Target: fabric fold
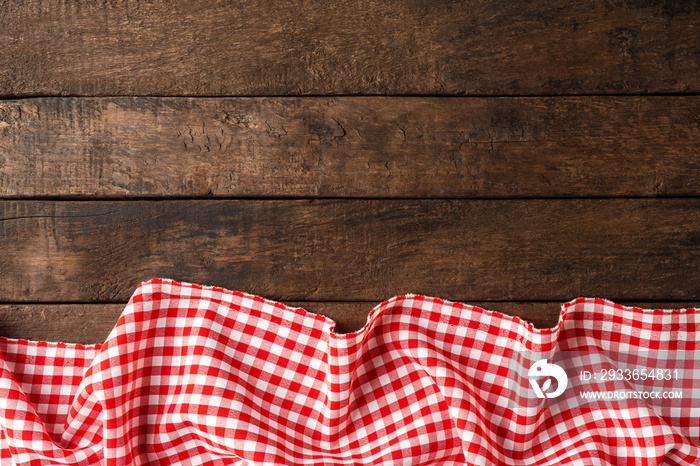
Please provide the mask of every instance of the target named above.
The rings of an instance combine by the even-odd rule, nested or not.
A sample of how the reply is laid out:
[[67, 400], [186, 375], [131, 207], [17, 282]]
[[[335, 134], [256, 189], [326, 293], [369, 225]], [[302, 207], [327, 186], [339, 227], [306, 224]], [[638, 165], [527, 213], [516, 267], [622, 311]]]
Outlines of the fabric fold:
[[[0, 338], [0, 457], [2, 464], [37, 465], [255, 464], [318, 465], [400, 464], [423, 465], [663, 464], [698, 465], [700, 414], [692, 380], [699, 337], [696, 331], [700, 309], [650, 310], [624, 306], [599, 298], [578, 298], [563, 304], [556, 327], [538, 330], [522, 319], [464, 304], [418, 295], [398, 295], [373, 308], [363, 329], [349, 334], [337, 334], [332, 319], [246, 293], [166, 279], [154, 279], [140, 283], [106, 341], [100, 345], [75, 345]], [[643, 389], [683, 390], [684, 399], [582, 398], [580, 392], [641, 394]], [[626, 378], [625, 371], [633, 365], [646, 367], [645, 380]], [[609, 373], [612, 380], [586, 380], [587, 376]], [[567, 384], [561, 395], [549, 398], [561, 383]], [[533, 395], [535, 384], [544, 392], [541, 399]], [[544, 376], [531, 374], [541, 366]]]

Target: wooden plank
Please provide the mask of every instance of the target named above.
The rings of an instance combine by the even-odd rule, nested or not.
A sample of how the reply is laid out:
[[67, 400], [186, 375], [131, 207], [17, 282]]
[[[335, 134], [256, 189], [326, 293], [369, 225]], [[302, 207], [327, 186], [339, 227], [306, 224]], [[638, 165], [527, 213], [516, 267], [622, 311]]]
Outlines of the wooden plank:
[[58, 341], [85, 344], [103, 343], [119, 317], [124, 308], [124, 304], [59, 304], [19, 305], [0, 305], [0, 336], [38, 341]]
[[[59, 341], [86, 344], [103, 343], [124, 309], [125, 303], [112, 304], [22, 304], [0, 305], [0, 336], [41, 341]], [[368, 312], [379, 303], [363, 302], [286, 302], [289, 306], [302, 307], [312, 312], [329, 316], [336, 321], [335, 332], [340, 333], [349, 333], [360, 329], [366, 322]], [[561, 303], [555, 302], [471, 302], [470, 304], [520, 317], [531, 323], [537, 328], [550, 328], [557, 324]], [[700, 302], [656, 302], [652, 303], [633, 303], [633, 305], [654, 309], [681, 309], [689, 307], [700, 307]]]
[[[59, 341], [84, 344], [103, 343], [124, 309], [126, 303], [87, 304], [0, 304], [0, 336], [42, 341]], [[368, 312], [378, 303], [350, 302], [290, 302], [286, 305], [297, 307], [302, 307], [310, 311], [329, 316], [336, 321], [336, 332], [345, 333], [359, 329], [365, 324]]]
[[203, 0], [196, 2], [156, 0], [147, 2], [127, 0], [117, 2], [80, 0], [68, 2], [32, 0], [0, 3], [0, 88], [4, 96], [55, 95], [183, 95], [380, 94], [540, 94], [692, 92], [700, 91], [700, 34], [696, 34], [700, 18], [698, 2], [657, 2], [618, 0], [518, 1], [505, 4], [495, 1], [398, 1], [340, 0], [336, 2], [291, 0], [275, 4], [251, 1]]
[[0, 210], [0, 302], [104, 302], [128, 300], [139, 281], [161, 277], [238, 289], [281, 301], [380, 301], [396, 294], [417, 293], [461, 301], [498, 300], [567, 300], [577, 296], [604, 296], [624, 300], [700, 300], [700, 199], [691, 199], [451, 200], [210, 200], [98, 202], [92, 201], [2, 201]]
[[117, 197], [141, 196], [370, 197], [472, 197], [681, 196], [700, 195], [700, 97], [448, 98], [353, 97], [349, 98], [247, 98], [225, 99], [160, 98], [45, 98], [0, 102], [0, 196], [17, 198], [30, 196]]

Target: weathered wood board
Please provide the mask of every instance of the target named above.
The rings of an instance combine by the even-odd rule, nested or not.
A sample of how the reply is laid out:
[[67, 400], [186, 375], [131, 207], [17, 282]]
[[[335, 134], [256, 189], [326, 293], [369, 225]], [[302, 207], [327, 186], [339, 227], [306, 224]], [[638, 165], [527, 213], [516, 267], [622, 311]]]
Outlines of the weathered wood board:
[[[24, 304], [0, 305], [0, 335], [5, 337], [47, 341], [59, 341], [84, 344], [103, 343], [124, 309], [126, 303], [91, 303], [89, 304]], [[340, 333], [348, 333], [358, 330], [366, 323], [368, 312], [379, 303], [369, 302], [290, 302], [284, 304], [296, 307], [302, 307], [310, 311], [328, 316], [336, 321], [335, 332]], [[537, 328], [550, 328], [556, 324], [561, 302], [471, 302], [465, 304], [470, 304], [520, 317], [531, 323]], [[655, 309], [682, 309], [690, 307], [700, 307], [700, 301], [690, 302], [650, 302], [620, 303]]]
[[700, 199], [534, 199], [530, 200], [189, 200], [163, 201], [3, 201], [0, 205], [0, 302], [92, 302], [126, 301], [139, 281], [160, 277], [221, 286], [284, 301], [380, 301], [396, 294], [416, 293], [463, 301], [569, 300], [577, 296], [600, 296], [618, 300], [700, 300], [698, 264], [700, 260]]
[[190, 98], [43, 98], [0, 102], [0, 197], [269, 197], [478, 198], [642, 196], [700, 196], [700, 97], [430, 98], [385, 97], [285, 98], [194, 99]]
[[71, 95], [191, 95], [390, 94], [522, 95], [698, 92], [700, 88], [700, 35], [697, 30], [700, 8], [695, 1], [570, 0], [564, 1], [444, 1], [292, 0], [274, 3], [252, 1], [202, 0], [195, 2], [156, 0], [147, 2], [138, 0], [59, 1], [0, 2], [0, 96]]

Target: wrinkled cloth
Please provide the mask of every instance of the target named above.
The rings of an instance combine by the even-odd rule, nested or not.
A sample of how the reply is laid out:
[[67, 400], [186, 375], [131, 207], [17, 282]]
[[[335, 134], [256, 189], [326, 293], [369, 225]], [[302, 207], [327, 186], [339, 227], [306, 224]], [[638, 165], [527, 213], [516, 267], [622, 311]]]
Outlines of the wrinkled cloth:
[[104, 344], [90, 346], [0, 338], [0, 456], [2, 465], [135, 465], [158, 464], [207, 465], [358, 465], [362, 464], [451, 465], [620, 465], [698, 465], [699, 412], [654, 408], [642, 400], [614, 400], [571, 406], [544, 399], [524, 407], [514, 405], [507, 368], [513, 351], [536, 351], [548, 354], [564, 349], [591, 347], [602, 352], [651, 348], [696, 350], [700, 309], [668, 311], [625, 307], [603, 299], [579, 298], [562, 305], [559, 322], [553, 329], [538, 329], [518, 318], [468, 305], [420, 295], [399, 295], [374, 307], [361, 331], [337, 335], [332, 319], [245, 293], [160, 278], [140, 283]]

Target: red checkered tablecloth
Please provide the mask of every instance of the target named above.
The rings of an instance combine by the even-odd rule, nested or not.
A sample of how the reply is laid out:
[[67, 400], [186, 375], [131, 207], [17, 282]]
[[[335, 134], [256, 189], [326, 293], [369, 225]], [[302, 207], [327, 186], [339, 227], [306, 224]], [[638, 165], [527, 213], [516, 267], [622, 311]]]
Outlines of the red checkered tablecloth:
[[[332, 319], [245, 293], [163, 279], [141, 282], [104, 344], [87, 346], [0, 338], [0, 457], [2, 465], [131, 465], [162, 464], [203, 465], [358, 465], [362, 464], [449, 465], [698, 465], [700, 413], [693, 405], [655, 405], [644, 399], [616, 399], [574, 404], [575, 394], [518, 403], [514, 393], [529, 385], [526, 378], [513, 376], [514, 351], [551, 355], [559, 351], [594, 350], [600, 354], [652, 350], [695, 352], [700, 337], [697, 331], [700, 309], [668, 311], [624, 307], [602, 299], [579, 298], [563, 305], [558, 325], [552, 329], [536, 329], [521, 319], [463, 304], [417, 295], [399, 295], [374, 308], [360, 332], [336, 335]], [[688, 389], [689, 374], [674, 382]]]

